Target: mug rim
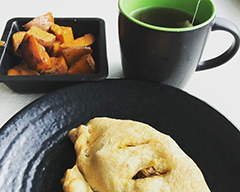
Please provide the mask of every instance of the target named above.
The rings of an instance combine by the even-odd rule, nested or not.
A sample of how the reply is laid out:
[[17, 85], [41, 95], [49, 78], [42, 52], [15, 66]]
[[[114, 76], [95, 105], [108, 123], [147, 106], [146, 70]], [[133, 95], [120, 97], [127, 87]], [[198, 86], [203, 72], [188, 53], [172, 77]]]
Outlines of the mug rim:
[[210, 18], [205, 21], [197, 25], [189, 27], [176, 28], [162, 27], [149, 24], [143, 22], [136, 19], [126, 12], [122, 7], [122, 2], [125, 0], [119, 0], [118, 2], [118, 6], [121, 13], [129, 19], [135, 23], [147, 28], [160, 31], [173, 32], [185, 32], [195, 30], [203, 27], [207, 25], [213, 21], [216, 16], [216, 10], [214, 5], [212, 1], [210, 0], [208, 1], [212, 4], [213, 10], [213, 12]]

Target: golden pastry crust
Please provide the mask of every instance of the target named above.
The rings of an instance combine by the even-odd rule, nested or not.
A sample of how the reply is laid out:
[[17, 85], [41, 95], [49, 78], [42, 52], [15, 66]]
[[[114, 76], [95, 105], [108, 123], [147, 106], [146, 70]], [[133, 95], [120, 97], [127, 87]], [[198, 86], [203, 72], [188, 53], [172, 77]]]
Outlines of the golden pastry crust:
[[[68, 135], [74, 144], [77, 157], [76, 165], [72, 169], [77, 172], [74, 176], [68, 176], [68, 182], [77, 178], [84, 183], [89, 185], [92, 191], [103, 192], [121, 192], [125, 191], [134, 192], [144, 192], [148, 191], [155, 192], [166, 192], [170, 191], [179, 192], [205, 192], [210, 191], [199, 168], [180, 148], [173, 139], [166, 135], [157, 131], [157, 130], [146, 124], [130, 120], [120, 120], [108, 118], [94, 118], [86, 125], [81, 125], [77, 128], [71, 130]], [[73, 186], [82, 192], [88, 191], [77, 184]], [[66, 173], [63, 182], [63, 186], [69, 186], [66, 182]]]
[[64, 177], [61, 181], [63, 184], [63, 190], [66, 192], [79, 192], [79, 189], [84, 192], [92, 192], [91, 188], [90, 187], [86, 181], [85, 181], [83, 176], [79, 171], [77, 167], [77, 165], [75, 165], [72, 169], [68, 169], [65, 173]]

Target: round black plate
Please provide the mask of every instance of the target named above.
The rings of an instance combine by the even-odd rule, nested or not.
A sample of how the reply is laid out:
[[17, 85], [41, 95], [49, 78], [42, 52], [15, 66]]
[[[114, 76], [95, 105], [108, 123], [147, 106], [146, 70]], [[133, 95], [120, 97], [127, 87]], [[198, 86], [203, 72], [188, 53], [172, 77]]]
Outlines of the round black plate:
[[228, 120], [215, 110], [205, 103], [180, 90], [167, 86], [144, 81], [124, 80], [104, 80], [106, 81], [95, 83], [86, 83], [65, 88], [46, 95], [26, 107], [14, 116], [0, 131], [0, 187], [1, 191], [61, 191], [61, 185], [60, 181], [63, 176], [66, 169], [72, 167], [75, 162], [75, 153], [72, 144], [66, 135], [70, 129], [79, 125], [87, 123], [92, 118], [98, 116], [106, 116], [115, 118], [136, 120], [149, 124], [162, 132], [170, 135], [180, 146], [198, 165], [202, 171], [211, 190], [218, 192], [224, 192], [228, 191], [235, 192], [240, 191], [240, 184], [239, 180], [240, 172], [240, 133]]

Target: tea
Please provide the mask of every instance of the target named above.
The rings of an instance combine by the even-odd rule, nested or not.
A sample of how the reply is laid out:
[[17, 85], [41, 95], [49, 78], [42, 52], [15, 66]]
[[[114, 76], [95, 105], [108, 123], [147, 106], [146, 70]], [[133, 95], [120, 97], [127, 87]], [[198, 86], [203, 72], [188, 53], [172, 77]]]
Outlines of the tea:
[[193, 16], [190, 14], [181, 10], [176, 9], [172, 8], [160, 7], [149, 7], [147, 8], [143, 8], [136, 10], [131, 13], [131, 16], [138, 20], [151, 25], [162, 27], [175, 28], [188, 27], [190, 26], [199, 24], [199, 23], [195, 18], [193, 23], [190, 22], [193, 21]]

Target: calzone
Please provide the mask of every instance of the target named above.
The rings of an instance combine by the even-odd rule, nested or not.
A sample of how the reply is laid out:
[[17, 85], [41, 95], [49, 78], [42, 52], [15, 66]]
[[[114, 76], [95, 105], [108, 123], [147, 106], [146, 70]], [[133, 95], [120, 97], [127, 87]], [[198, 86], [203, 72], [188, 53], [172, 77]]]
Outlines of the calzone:
[[95, 118], [91, 120], [85, 125], [81, 125], [77, 128], [72, 129], [68, 135], [71, 140], [74, 144], [77, 159], [73, 168], [66, 171], [62, 180], [64, 192], [151, 192], [208, 192], [210, 191], [200, 170], [191, 158], [185, 154], [171, 137], [158, 131], [147, 124], [130, 120], [122, 120], [103, 117], [105, 118]]

